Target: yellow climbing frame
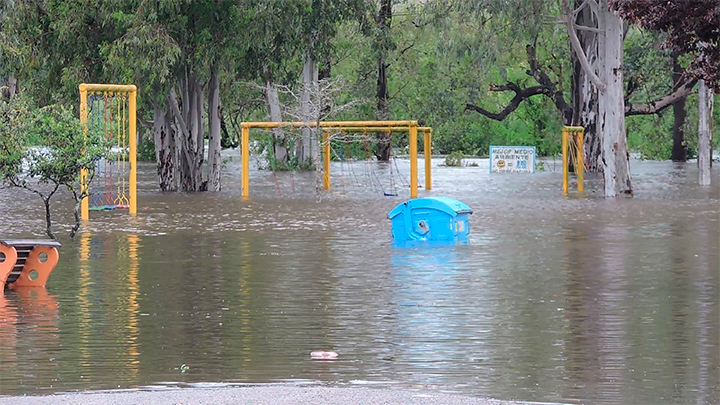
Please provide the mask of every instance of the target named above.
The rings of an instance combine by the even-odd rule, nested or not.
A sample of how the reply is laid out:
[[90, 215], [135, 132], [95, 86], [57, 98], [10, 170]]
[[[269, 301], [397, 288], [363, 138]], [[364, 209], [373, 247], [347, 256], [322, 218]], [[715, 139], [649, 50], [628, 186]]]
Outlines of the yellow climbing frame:
[[[577, 184], [578, 192], [583, 192], [584, 188], [584, 161], [583, 157], [584, 127], [564, 126], [562, 129], [562, 151], [563, 173], [563, 193], [567, 195], [569, 187], [569, 159], [573, 159], [574, 167], [577, 177]], [[571, 135], [575, 135], [572, 143], [573, 147], [571, 148]], [[570, 156], [569, 149], [573, 150], [574, 154]]]
[[[323, 130], [322, 146], [323, 162], [323, 186], [325, 190], [329, 190], [331, 185], [330, 180], [330, 130], [336, 130], [344, 132], [409, 132], [410, 172], [410, 198], [417, 198], [418, 194], [417, 140], [417, 133], [421, 131], [424, 135], [425, 188], [425, 190], [432, 190], [431, 166], [432, 144], [432, 129], [428, 127], [419, 127], [417, 121], [322, 121], [318, 124]], [[309, 128], [318, 126], [316, 122], [243, 122], [241, 126], [242, 190], [242, 197], [249, 197], [249, 133], [251, 128], [261, 128], [265, 129], [278, 128]]]
[[[88, 94], [97, 93], [111, 93], [126, 96], [128, 101], [128, 118], [127, 128], [129, 155], [129, 183], [128, 208], [131, 216], [137, 215], [137, 157], [136, 153], [137, 148], [136, 111], [137, 89], [135, 85], [99, 84], [86, 84], [84, 83], [79, 85], [80, 99], [80, 120], [85, 132], [87, 131], [88, 115]], [[89, 198], [85, 197], [81, 203], [81, 216], [83, 220], [89, 220]], [[87, 182], [87, 172], [83, 170], [81, 173], [81, 192], [87, 192], [89, 185]]]

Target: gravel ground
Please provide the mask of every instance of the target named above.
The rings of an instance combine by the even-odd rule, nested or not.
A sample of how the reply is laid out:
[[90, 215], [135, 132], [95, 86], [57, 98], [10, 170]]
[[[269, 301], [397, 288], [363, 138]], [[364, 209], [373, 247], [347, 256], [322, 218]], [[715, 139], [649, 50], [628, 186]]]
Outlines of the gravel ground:
[[251, 404], [255, 405], [314, 404], [367, 404], [380, 405], [385, 404], [436, 405], [451, 404], [494, 405], [519, 405], [540, 404], [531, 402], [513, 402], [469, 397], [424, 391], [363, 388], [290, 387], [268, 386], [270, 387], [243, 387], [200, 389], [194, 388], [147, 391], [87, 392], [41, 396], [0, 396], [0, 405], [8, 404], [19, 405], [28, 404], [39, 405], [46, 404], [61, 405], [66, 404], [83, 405], [100, 404], [104, 405], [125, 404], [179, 405], [184, 404]]

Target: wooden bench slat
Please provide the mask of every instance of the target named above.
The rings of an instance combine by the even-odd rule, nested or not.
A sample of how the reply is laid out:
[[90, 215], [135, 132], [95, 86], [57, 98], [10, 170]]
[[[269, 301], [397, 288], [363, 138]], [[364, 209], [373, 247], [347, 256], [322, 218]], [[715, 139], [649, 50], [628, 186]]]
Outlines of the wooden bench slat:
[[10, 246], [17, 247], [21, 246], [25, 247], [42, 246], [47, 246], [59, 248], [61, 245], [58, 241], [51, 239], [0, 239], [0, 243], [6, 246]]

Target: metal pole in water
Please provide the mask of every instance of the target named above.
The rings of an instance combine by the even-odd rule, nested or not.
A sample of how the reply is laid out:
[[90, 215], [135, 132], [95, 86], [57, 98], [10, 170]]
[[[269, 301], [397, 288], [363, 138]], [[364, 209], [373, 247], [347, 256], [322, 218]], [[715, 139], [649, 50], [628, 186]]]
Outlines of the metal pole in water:
[[136, 101], [137, 93], [136, 86], [132, 85], [132, 90], [129, 94], [129, 114], [128, 118], [129, 122], [129, 161], [130, 165], [129, 192], [130, 196], [129, 201], [129, 213], [132, 217], [137, 215], [137, 143], [136, 116]]
[[241, 177], [242, 197], [249, 197], [249, 128], [247, 125], [243, 125], [241, 129], [241, 154], [242, 164]]
[[425, 173], [425, 190], [432, 190], [431, 160], [432, 156], [432, 130], [427, 128], [424, 132], [424, 151]]
[[[80, 122], [83, 127], [84, 136], [88, 135], [87, 134], [88, 106], [87, 105], [87, 89], [85, 84], [79, 84], [80, 100]], [[82, 220], [89, 220], [89, 201], [87, 196], [81, 200], [81, 216]], [[87, 192], [89, 186], [87, 183], [87, 170], [83, 169], [80, 175], [80, 181], [81, 193]]]
[[324, 167], [323, 180], [323, 186], [324, 190], [330, 190], [330, 151], [329, 132], [323, 132], [323, 143], [322, 147], [323, 151], [323, 163]]
[[584, 152], [583, 148], [584, 140], [584, 130], [580, 130], [577, 135], [577, 157], [576, 161], [579, 168], [580, 169], [576, 168], [577, 177], [578, 185], [578, 192], [584, 192]]
[[417, 123], [412, 123], [409, 127], [409, 139], [410, 161], [410, 188], [411, 186], [410, 197], [413, 198], [417, 198], [418, 194], [418, 178], [417, 155]]

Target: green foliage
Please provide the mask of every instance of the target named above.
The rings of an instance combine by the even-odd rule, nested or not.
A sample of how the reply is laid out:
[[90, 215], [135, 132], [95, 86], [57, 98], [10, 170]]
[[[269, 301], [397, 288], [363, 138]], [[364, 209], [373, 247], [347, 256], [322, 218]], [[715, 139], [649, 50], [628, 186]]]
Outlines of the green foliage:
[[28, 105], [25, 99], [18, 97], [12, 97], [7, 100], [0, 98], [0, 181], [5, 182], [18, 174], [22, 169], [22, 165], [25, 142], [20, 129], [28, 115]]
[[79, 190], [79, 178], [81, 170], [87, 170], [90, 176], [94, 175], [94, 169], [96, 162], [110, 153], [110, 144], [105, 140], [100, 132], [87, 130], [85, 134], [78, 118], [73, 114], [72, 109], [61, 105], [51, 105], [34, 111], [19, 129], [29, 136], [38, 139], [42, 147], [32, 148], [26, 148], [24, 158], [27, 162], [27, 169], [24, 174], [41, 182], [50, 182], [68, 187], [75, 190]]
[[155, 145], [153, 140], [147, 137], [141, 137], [140, 142], [137, 149], [137, 160], [145, 162], [154, 162], [156, 158], [155, 153]]
[[[379, 2], [356, 0], [248, 0], [218, 2], [174, 0], [156, 2], [79, 0], [70, 2], [7, 2], [0, 6], [0, 79], [11, 73], [18, 77], [26, 95], [38, 105], [61, 103], [76, 106], [79, 82], [135, 83], [139, 86], [138, 115], [150, 122], [154, 103], [165, 109], [168, 90], [192, 75], [202, 87], [207, 83], [211, 64], [219, 69], [224, 123], [222, 138], [223, 146], [237, 145], [240, 121], [264, 120], [267, 114], [259, 84], [267, 80], [293, 87], [299, 79], [306, 51], [335, 77], [343, 76], [352, 84], [341, 95], [342, 102], [365, 100], [333, 119], [371, 120], [376, 116], [377, 66], [379, 55], [387, 61], [391, 119], [416, 119], [433, 128], [434, 153], [487, 156], [489, 145], [536, 145], [539, 156], [559, 154], [561, 119], [554, 104], [542, 94], [526, 100], [501, 122], [464, 110], [468, 101], [493, 112], [502, 111], [514, 94], [489, 91], [490, 86], [512, 82], [524, 88], [539, 84], [529, 76], [525, 45], [536, 45], [538, 61], [570, 102], [571, 57], [564, 26], [543, 23], [548, 15], [559, 15], [561, 2], [554, 0], [484, 0], [476, 2], [394, 1], [391, 29], [385, 31], [378, 22]], [[632, 102], [648, 102], [672, 88], [669, 53], [660, 47], [664, 37], [631, 27], [626, 35], [624, 68]], [[630, 117], [628, 121], [629, 146], [646, 158], [668, 159], [672, 141], [672, 114], [668, 110], [658, 116]], [[366, 159], [368, 150], [363, 142], [356, 142], [334, 147], [334, 159]], [[9, 151], [13, 143], [47, 145], [40, 131], [24, 131], [21, 137], [2, 137]], [[689, 147], [693, 148], [697, 131], [694, 98], [688, 98], [686, 131]], [[253, 132], [254, 154], [272, 151], [272, 138]], [[154, 160], [154, 146], [147, 140], [139, 144], [139, 159]], [[19, 127], [8, 123], [14, 110], [6, 106], [0, 134], [10, 133]], [[396, 154], [407, 147], [407, 134], [393, 134], [393, 150]], [[294, 170], [298, 166], [292, 159], [286, 164], [269, 160], [267, 168]], [[39, 127], [52, 125], [38, 120]]]
[[[42, 199], [46, 209], [47, 232], [50, 237], [54, 237], [51, 227], [50, 212], [50, 200], [59, 187], [63, 186], [71, 192], [75, 199], [77, 215], [80, 201], [86, 196], [86, 191], [80, 191], [80, 176], [82, 171], [86, 171], [89, 179], [93, 177], [96, 164], [99, 160], [110, 156], [110, 144], [99, 131], [84, 130], [71, 108], [57, 104], [39, 108], [31, 108], [30, 104], [18, 97], [13, 97], [6, 101], [0, 100], [0, 118], [2, 122], [0, 129], [0, 181], [7, 185], [24, 188], [39, 195]], [[79, 219], [76, 214], [76, 223], [71, 233], [72, 237], [79, 227]], [[39, 146], [28, 145], [29, 138], [37, 141]], [[49, 190], [43, 186], [49, 186]]]
[[463, 160], [464, 156], [462, 153], [458, 152], [453, 152], [445, 157], [445, 164], [446, 166], [455, 167], [462, 167], [463, 165]]

